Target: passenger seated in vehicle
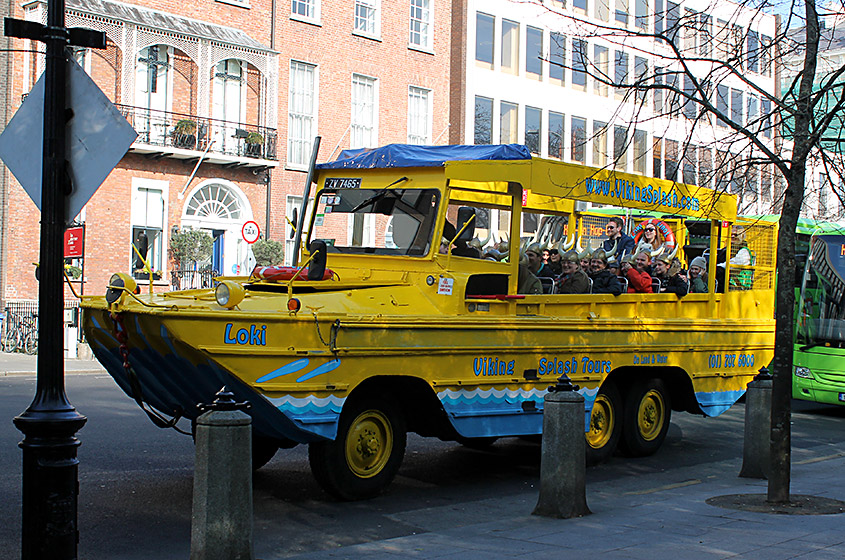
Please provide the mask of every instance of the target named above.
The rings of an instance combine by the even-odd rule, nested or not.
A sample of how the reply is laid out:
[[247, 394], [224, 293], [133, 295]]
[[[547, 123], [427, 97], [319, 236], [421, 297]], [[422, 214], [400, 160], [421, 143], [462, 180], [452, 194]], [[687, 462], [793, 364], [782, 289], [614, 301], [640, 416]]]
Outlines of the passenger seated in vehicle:
[[680, 297], [685, 296], [689, 290], [689, 286], [684, 277], [679, 274], [681, 267], [679, 261], [673, 263], [677, 249], [669, 254], [662, 254], [656, 258], [653, 264], [654, 277], [660, 280], [660, 293], [674, 293]]
[[691, 261], [689, 269], [690, 287], [690, 293], [707, 293], [707, 276], [706, 274], [707, 260], [700, 256], [695, 258]]
[[557, 293], [562, 294], [585, 294], [590, 292], [590, 280], [587, 274], [581, 267], [581, 263], [578, 252], [573, 249], [566, 252], [561, 258], [563, 274], [557, 279]]
[[592, 254], [590, 262], [591, 268], [591, 277], [593, 281], [592, 293], [610, 293], [614, 295], [621, 295], [623, 287], [617, 276], [608, 269], [608, 257], [604, 250], [599, 248]]
[[529, 271], [536, 277], [554, 277], [548, 266], [543, 262], [542, 257], [543, 251], [539, 243], [532, 243], [525, 249], [525, 254]]
[[522, 253], [518, 268], [518, 279], [517, 294], [543, 294], [543, 289], [540, 281], [530, 270], [526, 253]]
[[628, 280], [628, 293], [653, 293], [652, 284], [652, 278], [648, 271], [650, 261], [650, 257], [648, 251], [641, 247], [639, 251], [629, 260], [623, 259], [621, 271]]
[[[475, 258], [481, 258], [482, 256], [479, 250], [467, 244], [467, 241], [456, 239], [457, 231], [454, 225], [447, 220], [444, 227], [443, 237], [447, 240], [454, 240], [452, 244], [451, 255]], [[443, 252], [443, 243], [441, 243], [441, 252]]]
[[557, 248], [553, 248], [549, 250], [549, 259], [547, 265], [552, 274], [553, 277], [557, 277], [563, 274], [563, 265], [560, 253]]

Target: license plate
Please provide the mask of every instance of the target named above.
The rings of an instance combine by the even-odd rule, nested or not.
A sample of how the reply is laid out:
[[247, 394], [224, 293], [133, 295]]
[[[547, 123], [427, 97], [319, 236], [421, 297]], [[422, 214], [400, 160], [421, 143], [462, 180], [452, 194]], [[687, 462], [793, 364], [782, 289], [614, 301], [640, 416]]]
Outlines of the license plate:
[[845, 393], [839, 393], [838, 396], [838, 400], [841, 402], [845, 402]]

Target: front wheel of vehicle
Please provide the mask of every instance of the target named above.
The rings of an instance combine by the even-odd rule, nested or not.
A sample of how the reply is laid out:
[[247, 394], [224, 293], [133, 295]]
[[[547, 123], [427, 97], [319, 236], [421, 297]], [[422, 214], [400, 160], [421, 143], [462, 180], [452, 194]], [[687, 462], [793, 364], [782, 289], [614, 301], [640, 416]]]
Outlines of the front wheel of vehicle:
[[371, 498], [382, 492], [390, 483], [398, 471], [404, 455], [406, 440], [405, 420], [398, 408], [385, 397], [348, 401], [341, 414], [336, 440], [309, 443], [309, 460], [312, 472], [320, 485], [329, 493], [342, 500], [357, 500]]
[[666, 436], [669, 426], [671, 414], [671, 403], [669, 394], [663, 381], [659, 379], [654, 378], [640, 381], [633, 385], [626, 398], [621, 445], [628, 456], [640, 457], [654, 454], [662, 444]]
[[592, 407], [589, 429], [585, 434], [586, 442], [586, 460], [588, 465], [595, 465], [609, 459], [613, 454], [616, 448], [621, 434], [622, 402], [620, 394], [615, 384], [611, 381], [607, 381], [601, 387]]

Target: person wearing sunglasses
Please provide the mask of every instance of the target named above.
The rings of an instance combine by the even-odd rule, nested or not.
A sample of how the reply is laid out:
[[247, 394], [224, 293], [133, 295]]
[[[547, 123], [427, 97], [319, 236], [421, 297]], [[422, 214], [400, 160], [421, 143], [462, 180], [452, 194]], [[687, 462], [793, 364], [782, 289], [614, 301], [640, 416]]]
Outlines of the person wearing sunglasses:
[[606, 254], [608, 258], [613, 258], [618, 261], [624, 253], [631, 254], [634, 252], [635, 244], [634, 238], [624, 232], [624, 224], [623, 219], [615, 216], [610, 218], [605, 227], [605, 229], [608, 239], [603, 242], [601, 247]]

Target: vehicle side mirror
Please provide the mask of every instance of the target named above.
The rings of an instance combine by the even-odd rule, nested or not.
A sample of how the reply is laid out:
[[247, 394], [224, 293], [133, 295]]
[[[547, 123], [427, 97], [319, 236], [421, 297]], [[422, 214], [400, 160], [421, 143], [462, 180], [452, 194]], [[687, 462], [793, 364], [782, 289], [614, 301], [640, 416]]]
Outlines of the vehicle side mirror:
[[327, 260], [327, 246], [324, 240], [313, 240], [309, 245], [309, 252], [314, 256], [308, 267], [307, 279], [313, 281], [322, 280], [325, 272]]
[[292, 214], [292, 226], [291, 231], [289, 236], [290, 240], [295, 238], [296, 231], [298, 227], [298, 209], [294, 208]]
[[[471, 240], [475, 235], [475, 209], [471, 207], [460, 207], [458, 210], [458, 222], [457, 229], [460, 233], [456, 240], [467, 242]], [[466, 227], [463, 226], [467, 223]]]

